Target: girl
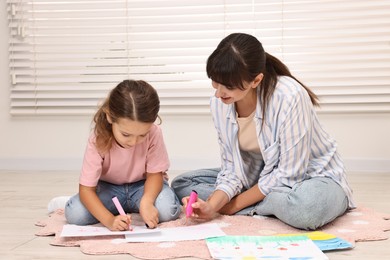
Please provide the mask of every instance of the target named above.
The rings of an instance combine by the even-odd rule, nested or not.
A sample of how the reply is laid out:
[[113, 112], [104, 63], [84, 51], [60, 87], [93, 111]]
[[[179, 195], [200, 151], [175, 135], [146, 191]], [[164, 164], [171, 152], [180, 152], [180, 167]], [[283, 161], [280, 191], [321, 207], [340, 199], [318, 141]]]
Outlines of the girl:
[[130, 216], [120, 216], [111, 198], [116, 196], [126, 212], [138, 212], [147, 226], [153, 229], [160, 222], [177, 219], [181, 210], [180, 202], [172, 190], [168, 185], [166, 172], [169, 166], [169, 161], [161, 130], [154, 122], [158, 118], [159, 106], [159, 98], [155, 88], [143, 81], [125, 80], [112, 90], [103, 104], [94, 116], [95, 128], [88, 141], [79, 182], [79, 193], [70, 198], [65, 207], [65, 216], [69, 224], [85, 225], [94, 224], [100, 222], [111, 230], [127, 230], [131, 221]]
[[314, 230], [328, 223], [344, 213], [348, 209], [354, 207], [351, 190], [348, 185], [342, 161], [336, 150], [336, 143], [321, 127], [313, 107], [319, 104], [316, 95], [294, 77], [282, 62], [264, 51], [261, 43], [253, 36], [241, 33], [234, 33], [224, 38], [207, 60], [207, 75], [212, 81], [212, 85], [215, 90], [215, 97], [211, 98], [211, 112], [219, 140], [221, 155], [221, 169], [206, 169], [185, 173], [175, 178], [171, 185], [186, 207], [190, 190], [197, 190], [200, 199], [192, 205], [194, 212], [193, 217], [203, 219], [213, 219], [218, 214], [273, 215], [291, 226], [302, 229]]

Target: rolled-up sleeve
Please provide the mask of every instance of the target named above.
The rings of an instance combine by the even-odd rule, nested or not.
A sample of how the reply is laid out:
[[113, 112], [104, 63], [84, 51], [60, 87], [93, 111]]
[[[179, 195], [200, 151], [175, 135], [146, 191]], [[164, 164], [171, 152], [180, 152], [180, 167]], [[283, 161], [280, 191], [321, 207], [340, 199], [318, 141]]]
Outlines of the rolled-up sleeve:
[[216, 190], [221, 190], [225, 192], [230, 200], [242, 190], [243, 185], [239, 177], [235, 173], [233, 159], [231, 150], [227, 148], [225, 144], [219, 139], [219, 141], [221, 152], [221, 170], [218, 175], [216, 183]]
[[235, 126], [226, 122], [230, 121], [226, 119], [227, 107], [215, 98], [211, 98], [210, 104], [213, 117], [214, 124], [217, 131], [219, 146], [220, 146], [221, 164], [221, 170], [218, 175], [216, 182], [216, 190], [220, 190], [226, 193], [230, 201], [235, 195], [241, 192], [243, 186], [242, 181], [236, 172], [235, 158], [234, 157], [233, 151], [235, 143], [234, 140], [236, 133]]

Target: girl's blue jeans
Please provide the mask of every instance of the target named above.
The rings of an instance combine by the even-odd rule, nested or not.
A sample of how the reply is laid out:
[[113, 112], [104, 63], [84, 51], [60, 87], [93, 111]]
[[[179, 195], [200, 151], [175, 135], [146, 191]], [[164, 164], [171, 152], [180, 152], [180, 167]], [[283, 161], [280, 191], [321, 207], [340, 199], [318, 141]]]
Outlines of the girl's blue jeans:
[[[348, 208], [348, 199], [341, 186], [331, 179], [324, 177], [316, 177], [296, 184], [292, 187], [282, 187], [268, 194], [263, 200], [236, 213], [238, 215], [247, 215], [251, 216], [256, 215], [271, 216], [275, 216], [282, 221], [296, 228], [308, 230], [314, 230], [330, 222], [339, 216], [343, 215]], [[214, 190], [217, 176], [221, 168], [214, 168], [212, 169], [204, 169], [188, 172], [178, 176], [172, 180], [171, 186], [180, 200], [184, 197], [189, 195], [192, 190], [196, 190], [200, 199], [206, 200]]]
[[[121, 185], [117, 185], [102, 181], [99, 181], [97, 187], [96, 192], [99, 198], [104, 205], [113, 215], [120, 215], [112, 201], [112, 197], [116, 196], [121, 204], [126, 213], [139, 213], [140, 202], [144, 192], [144, 179], [138, 182]], [[177, 219], [181, 212], [181, 206], [180, 202], [170, 186], [165, 181], [162, 189], [155, 201], [155, 206], [158, 210], [159, 214], [159, 221], [163, 222]], [[65, 215], [66, 219], [69, 224], [86, 225], [95, 224], [99, 222], [83, 205], [78, 193], [70, 198], [65, 207]]]

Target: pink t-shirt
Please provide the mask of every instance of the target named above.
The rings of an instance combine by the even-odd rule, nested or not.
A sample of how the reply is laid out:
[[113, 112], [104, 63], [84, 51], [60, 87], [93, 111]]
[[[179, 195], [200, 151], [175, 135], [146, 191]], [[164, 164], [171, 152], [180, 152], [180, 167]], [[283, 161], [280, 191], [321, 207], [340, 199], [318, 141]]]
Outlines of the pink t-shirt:
[[144, 141], [130, 148], [123, 148], [114, 141], [111, 150], [107, 153], [102, 155], [98, 152], [95, 144], [96, 138], [93, 132], [89, 138], [84, 157], [79, 183], [84, 186], [93, 187], [97, 186], [98, 181], [100, 180], [119, 185], [136, 182], [146, 178], [145, 173], [147, 172], [152, 173], [163, 172], [167, 180], [166, 172], [169, 167], [169, 160], [161, 129], [158, 125], [153, 124]]

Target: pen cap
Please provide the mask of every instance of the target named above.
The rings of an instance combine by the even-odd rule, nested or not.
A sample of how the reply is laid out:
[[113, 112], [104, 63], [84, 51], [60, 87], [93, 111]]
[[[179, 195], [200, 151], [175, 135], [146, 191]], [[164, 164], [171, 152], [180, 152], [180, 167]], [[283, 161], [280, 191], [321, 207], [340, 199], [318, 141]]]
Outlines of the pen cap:
[[190, 195], [189, 202], [191, 201], [192, 203], [195, 202], [198, 196], [198, 193], [194, 190], [193, 189]]
[[194, 190], [193, 190], [190, 195], [187, 205], [186, 210], [186, 216], [189, 217], [192, 215], [193, 211], [192, 205], [195, 201], [196, 202], [198, 195], [196, 191]]
[[111, 198], [113, 199], [112, 200], [116, 207], [120, 215], [126, 215], [126, 214], [121, 205], [117, 197], [115, 196]]

